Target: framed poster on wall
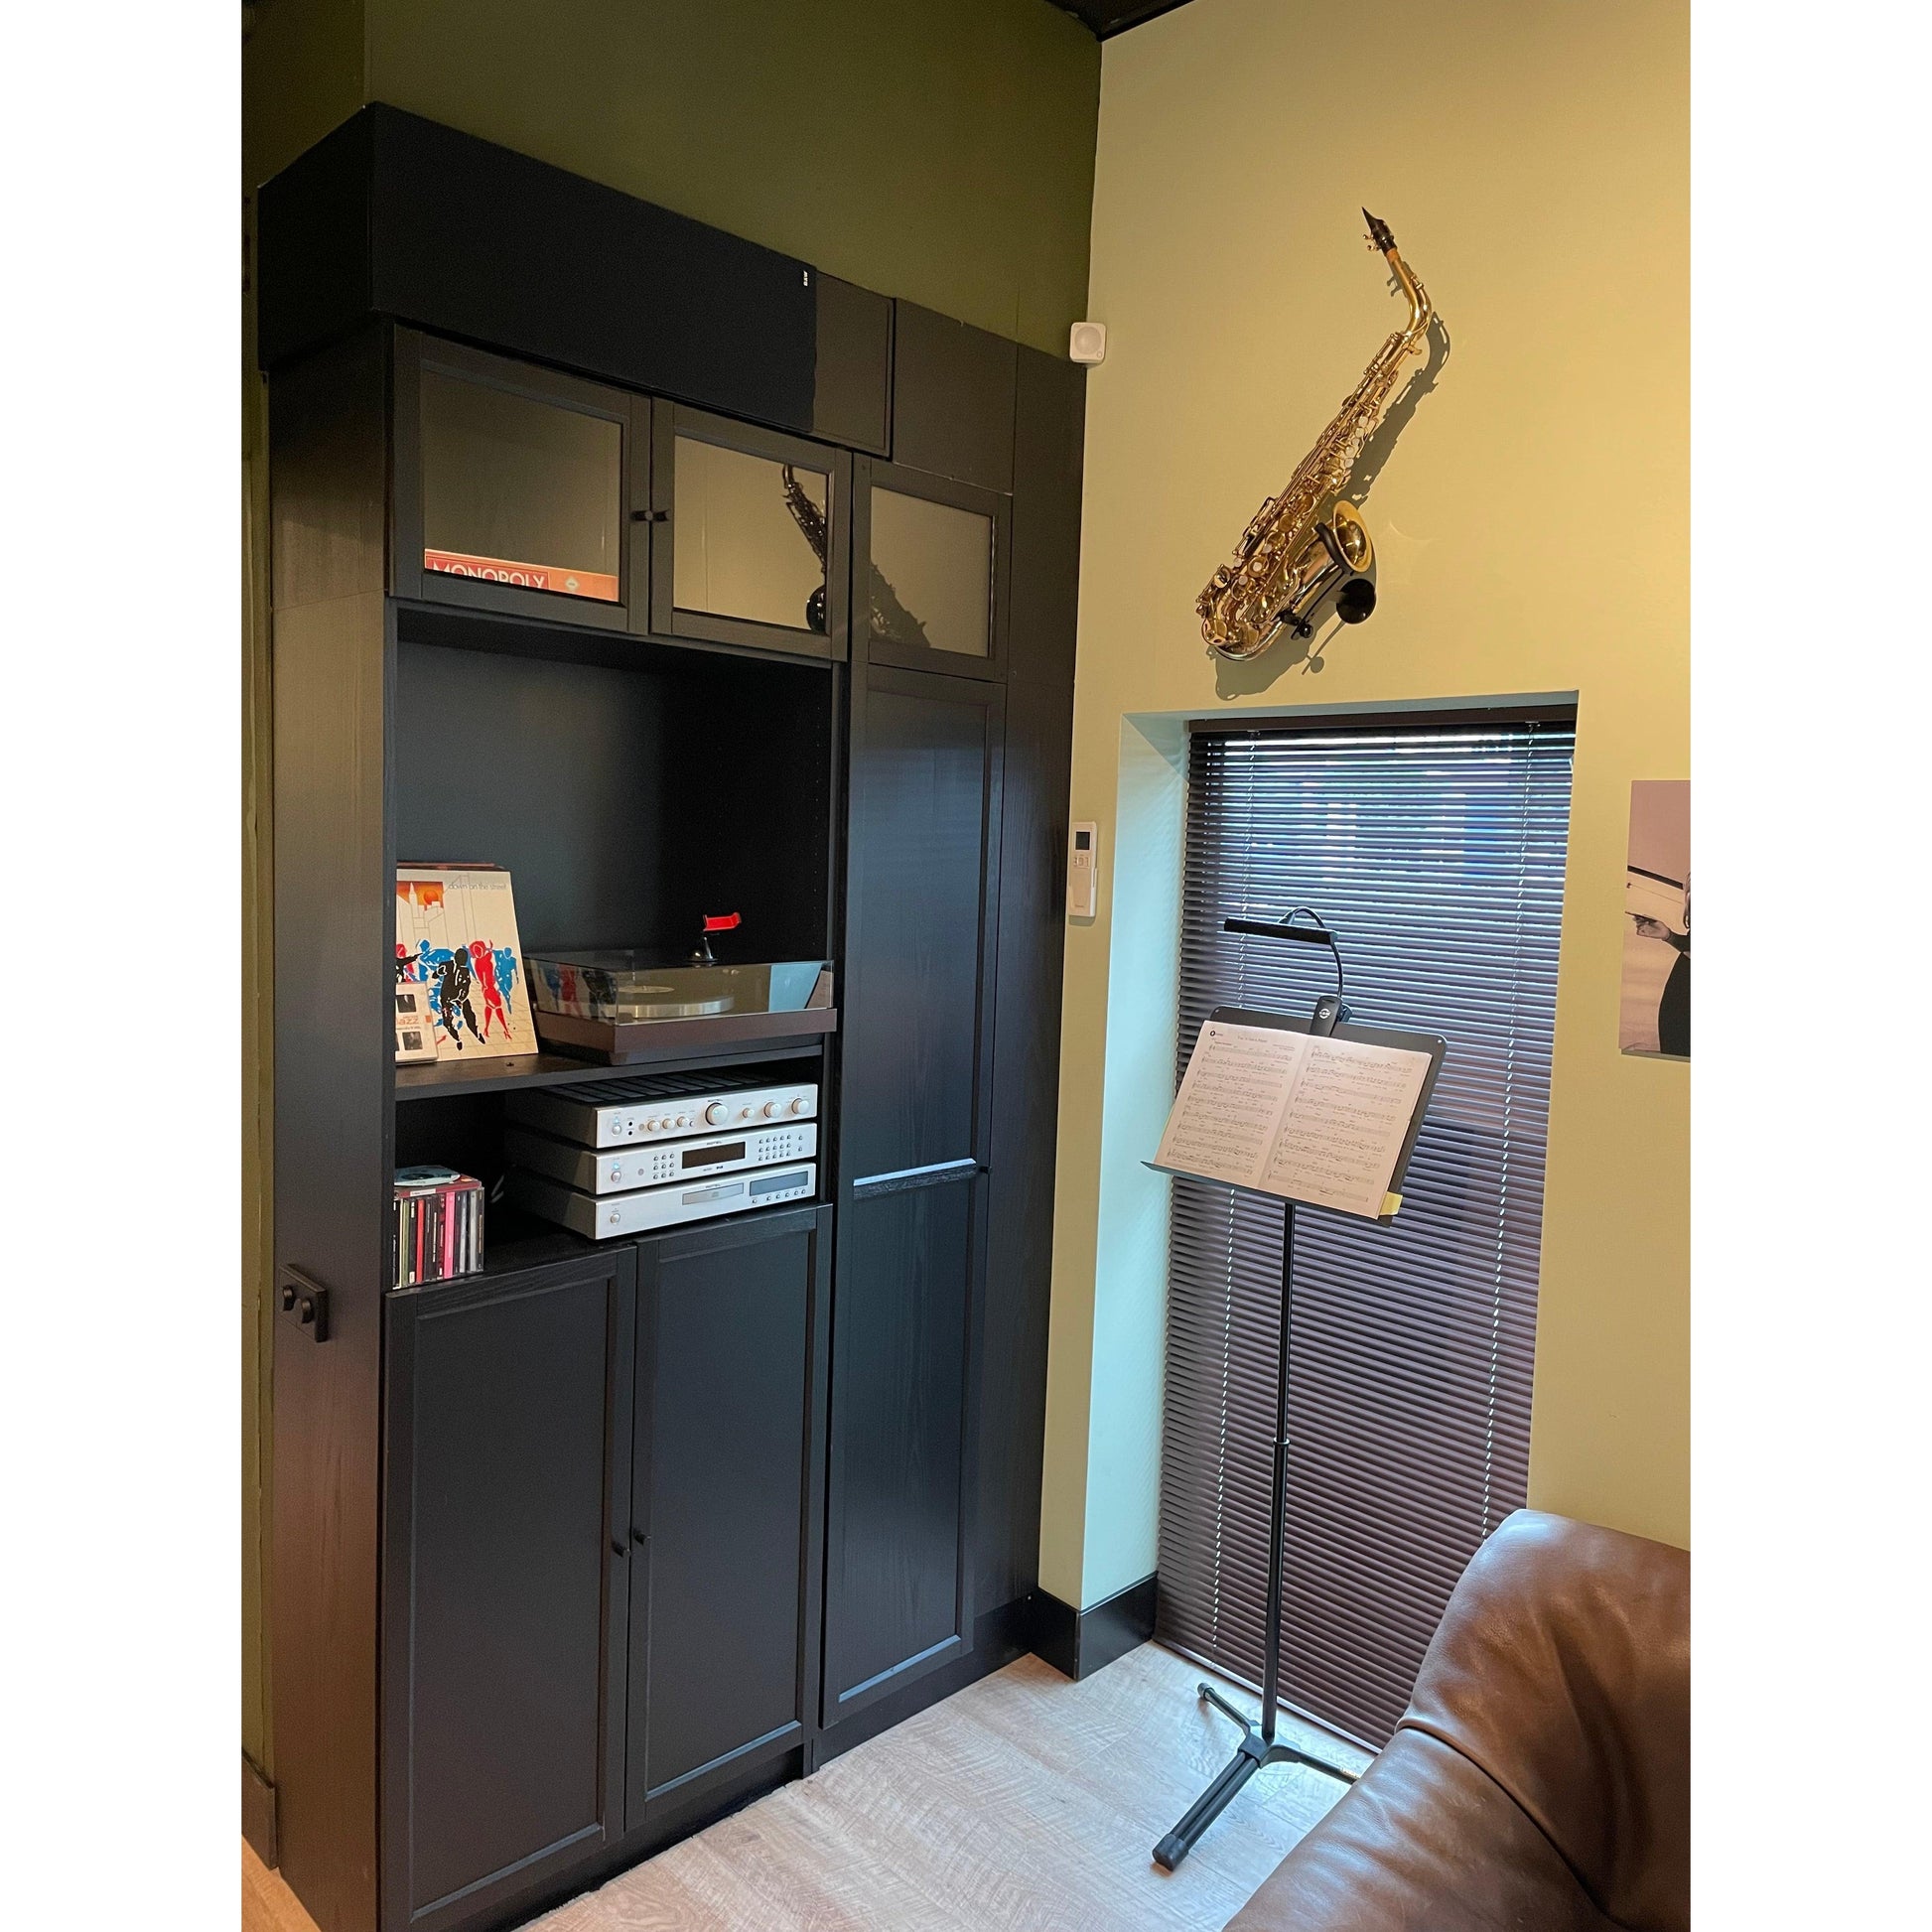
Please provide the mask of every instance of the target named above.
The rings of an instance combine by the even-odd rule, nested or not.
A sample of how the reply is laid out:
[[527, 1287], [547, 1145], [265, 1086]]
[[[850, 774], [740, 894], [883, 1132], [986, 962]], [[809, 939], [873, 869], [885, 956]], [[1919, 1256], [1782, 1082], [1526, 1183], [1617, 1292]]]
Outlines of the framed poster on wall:
[[1626, 1054], [1689, 1059], [1691, 1033], [1690, 780], [1633, 780], [1627, 860], [1619, 1046]]

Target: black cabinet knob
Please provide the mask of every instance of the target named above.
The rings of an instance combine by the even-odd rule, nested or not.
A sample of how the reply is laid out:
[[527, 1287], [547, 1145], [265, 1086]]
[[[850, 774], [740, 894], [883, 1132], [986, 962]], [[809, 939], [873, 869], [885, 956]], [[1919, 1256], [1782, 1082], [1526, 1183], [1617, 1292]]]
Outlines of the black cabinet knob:
[[634, 1528], [630, 1532], [631, 1541], [640, 1548], [644, 1546], [647, 1540], [643, 1532]]
[[621, 1539], [613, 1539], [612, 1546], [613, 1554], [621, 1558], [627, 1555], [627, 1547]]

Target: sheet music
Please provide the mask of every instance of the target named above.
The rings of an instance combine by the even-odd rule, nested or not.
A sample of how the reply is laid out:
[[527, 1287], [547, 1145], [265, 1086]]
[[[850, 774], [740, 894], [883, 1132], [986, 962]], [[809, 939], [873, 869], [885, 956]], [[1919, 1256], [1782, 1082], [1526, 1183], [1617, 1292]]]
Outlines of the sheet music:
[[1308, 1035], [1274, 1029], [1209, 1023], [1202, 1028], [1156, 1157], [1158, 1164], [1240, 1184], [1255, 1185], [1282, 1120], [1284, 1105], [1312, 1043]]
[[1157, 1165], [1371, 1217], [1379, 1215], [1430, 1064], [1428, 1052], [1281, 1030], [1209, 1022], [1203, 1027], [1156, 1156]]
[[1258, 1185], [1271, 1192], [1369, 1216], [1379, 1215], [1430, 1062], [1426, 1053], [1335, 1038], [1311, 1038], [1305, 1066], [1284, 1110], [1282, 1122]]

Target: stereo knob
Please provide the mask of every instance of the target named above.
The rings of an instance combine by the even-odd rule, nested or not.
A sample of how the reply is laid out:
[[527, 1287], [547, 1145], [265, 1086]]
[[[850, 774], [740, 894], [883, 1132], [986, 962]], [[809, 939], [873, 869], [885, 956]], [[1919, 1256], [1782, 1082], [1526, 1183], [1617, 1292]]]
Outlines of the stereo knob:
[[789, 1111], [793, 1116], [801, 1115], [806, 1111], [807, 1103], [803, 1098], [793, 1098], [789, 1104]]
[[749, 1119], [753, 1117], [753, 1110], [749, 1105], [740, 1109], [739, 1119]]
[[680, 1114], [676, 1119], [676, 1126], [683, 1128], [690, 1124], [688, 1115]]
[[779, 1110], [776, 1101], [767, 1101], [760, 1109], [761, 1115], [766, 1118], [775, 1117]]
[[730, 1118], [730, 1109], [723, 1102], [713, 1102], [704, 1109], [704, 1118], [707, 1123], [714, 1125], [722, 1124]]

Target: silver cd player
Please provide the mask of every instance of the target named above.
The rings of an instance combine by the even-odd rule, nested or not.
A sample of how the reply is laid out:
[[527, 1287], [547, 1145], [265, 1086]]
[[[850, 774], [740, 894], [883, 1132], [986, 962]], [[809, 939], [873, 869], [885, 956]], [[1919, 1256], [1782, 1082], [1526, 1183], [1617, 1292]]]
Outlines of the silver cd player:
[[816, 1115], [818, 1087], [811, 1082], [719, 1091], [688, 1075], [683, 1082], [665, 1076], [656, 1080], [600, 1084], [591, 1098], [545, 1090], [512, 1094], [506, 1106], [510, 1120], [587, 1147], [601, 1149], [812, 1119]]
[[817, 1124], [807, 1121], [796, 1124], [771, 1124], [733, 1135], [713, 1135], [600, 1151], [514, 1127], [505, 1130], [504, 1149], [513, 1167], [540, 1173], [589, 1194], [603, 1194], [813, 1158], [817, 1149]]
[[565, 1226], [593, 1241], [614, 1238], [701, 1219], [809, 1198], [816, 1192], [816, 1165], [783, 1165], [696, 1182], [654, 1186], [623, 1194], [592, 1195], [538, 1173], [512, 1169], [507, 1175], [508, 1198], [528, 1211]]

